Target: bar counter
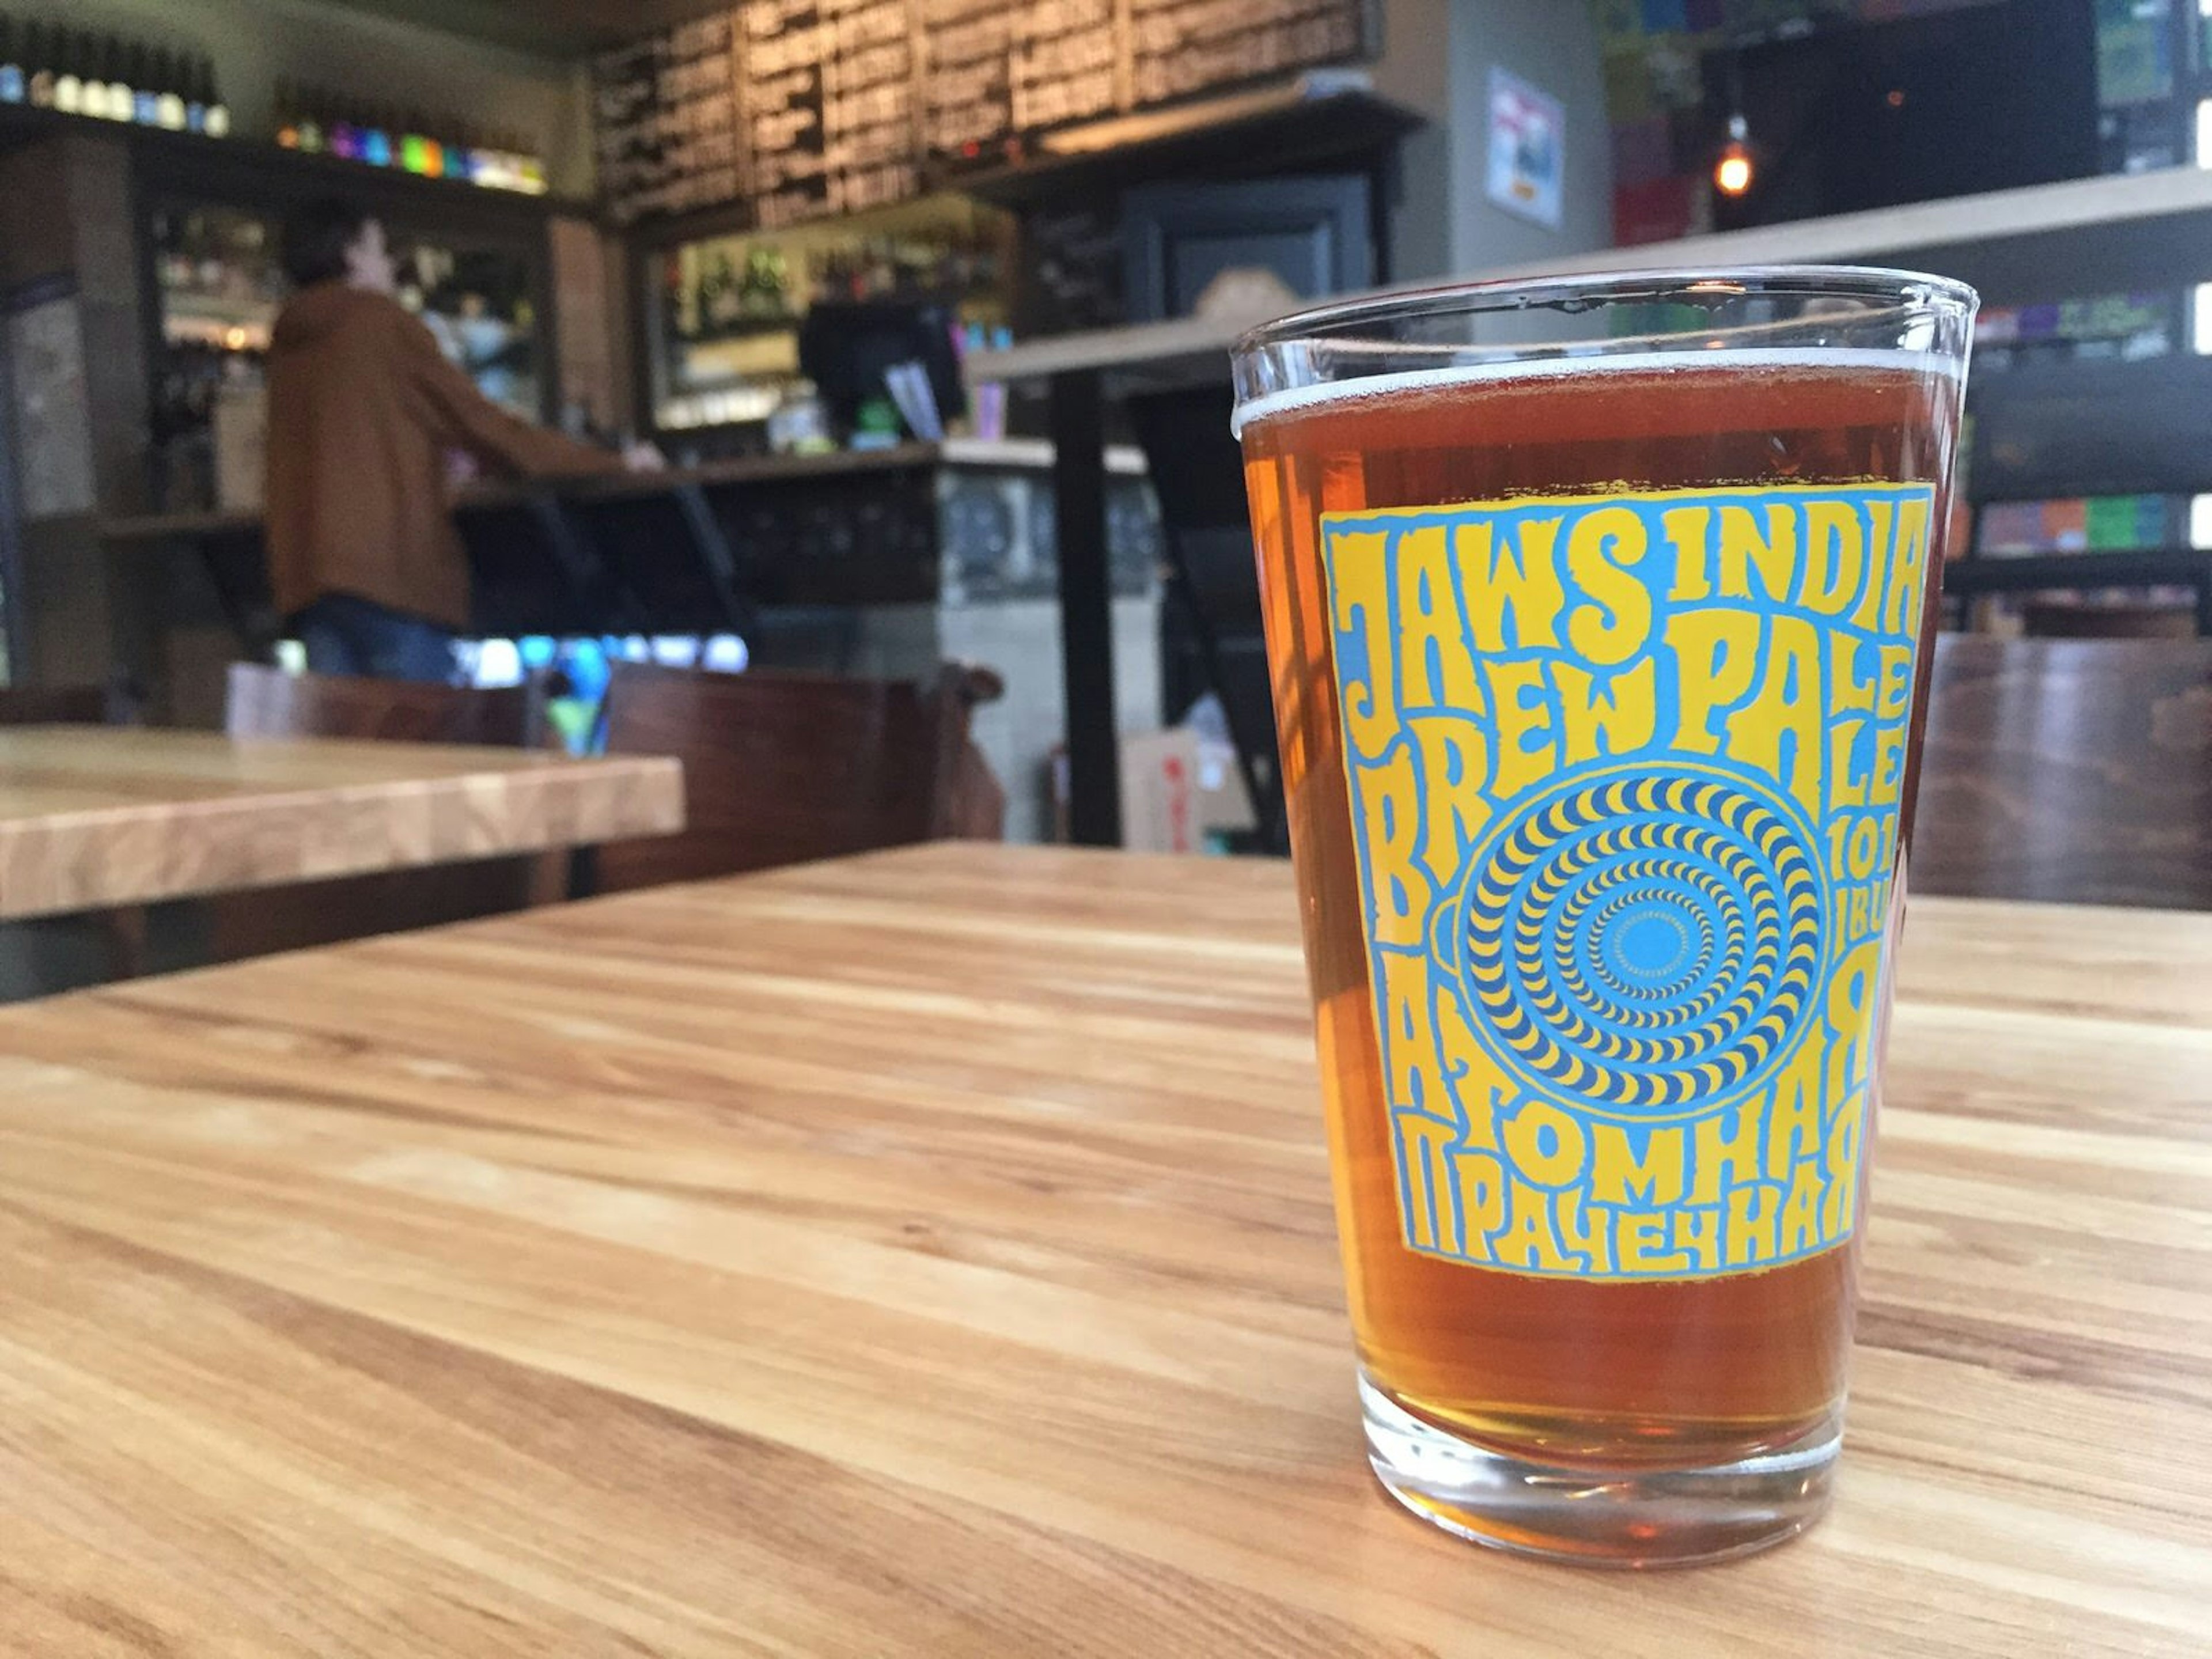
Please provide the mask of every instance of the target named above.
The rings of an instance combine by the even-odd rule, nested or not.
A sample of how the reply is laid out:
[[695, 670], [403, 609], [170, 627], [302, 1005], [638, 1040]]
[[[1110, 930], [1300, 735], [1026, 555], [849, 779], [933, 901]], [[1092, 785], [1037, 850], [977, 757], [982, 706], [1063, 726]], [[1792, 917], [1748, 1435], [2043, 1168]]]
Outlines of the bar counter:
[[[1045, 440], [950, 438], [937, 443], [907, 442], [876, 450], [744, 458], [660, 471], [532, 483], [482, 480], [463, 485], [455, 494], [457, 514], [514, 508], [544, 497], [580, 503], [641, 500], [694, 489], [713, 489], [752, 483], [820, 479], [939, 467], [1044, 471], [1054, 464], [1053, 446]], [[259, 531], [260, 514], [250, 509], [214, 508], [136, 515], [110, 520], [101, 527], [104, 538], [117, 545]], [[1133, 448], [1115, 446], [1107, 452], [1109, 475], [1135, 477], [1144, 473], [1142, 457]]]
[[[457, 492], [453, 509], [475, 572], [475, 633], [484, 637], [739, 635], [760, 665], [898, 678], [924, 678], [947, 659], [987, 664], [1006, 678], [1010, 695], [979, 721], [978, 738], [1012, 798], [1010, 832], [1021, 840], [1041, 836], [1048, 821], [1041, 780], [1046, 756], [1063, 738], [1065, 699], [1063, 663], [1120, 658], [1119, 695], [1099, 707], [1126, 730], [1159, 725], [1158, 517], [1138, 452], [1115, 447], [1105, 458], [1111, 608], [1062, 619], [1051, 445], [1039, 441], [951, 441], [868, 451], [726, 460], [692, 468], [530, 483], [475, 483]], [[218, 509], [112, 520], [101, 527], [111, 558], [128, 568], [137, 613], [116, 651], [142, 684], [156, 719], [191, 726], [219, 725], [222, 667], [240, 654], [264, 658], [283, 630], [269, 599], [259, 514]]]

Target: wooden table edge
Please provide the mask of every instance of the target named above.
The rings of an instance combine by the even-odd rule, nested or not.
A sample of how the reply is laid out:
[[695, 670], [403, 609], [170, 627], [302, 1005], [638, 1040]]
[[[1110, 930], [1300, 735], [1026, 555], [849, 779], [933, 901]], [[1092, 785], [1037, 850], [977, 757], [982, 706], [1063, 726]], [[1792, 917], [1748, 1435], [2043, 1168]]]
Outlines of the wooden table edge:
[[[582, 781], [607, 790], [605, 808], [588, 825], [509, 834], [503, 823], [464, 852], [433, 850], [424, 856], [301, 858], [295, 866], [247, 879], [223, 877], [184, 883], [117, 881], [96, 894], [49, 892], [33, 902], [19, 903], [0, 890], [0, 924], [155, 902], [192, 899], [363, 875], [422, 869], [680, 833], [688, 824], [683, 764], [674, 757], [614, 756], [572, 760], [547, 756], [544, 764], [404, 781], [411, 802], [465, 794], [488, 780], [524, 794], [541, 795]], [[175, 820], [191, 820], [200, 833], [220, 836], [232, 818], [242, 832], [269, 813], [353, 801], [373, 809], [386, 803], [394, 784], [356, 784], [322, 788], [282, 787], [263, 794], [219, 797], [168, 804], [160, 809]], [[87, 831], [141, 816], [148, 808], [103, 807], [0, 824], [0, 868], [13, 843], [50, 834], [57, 823]]]

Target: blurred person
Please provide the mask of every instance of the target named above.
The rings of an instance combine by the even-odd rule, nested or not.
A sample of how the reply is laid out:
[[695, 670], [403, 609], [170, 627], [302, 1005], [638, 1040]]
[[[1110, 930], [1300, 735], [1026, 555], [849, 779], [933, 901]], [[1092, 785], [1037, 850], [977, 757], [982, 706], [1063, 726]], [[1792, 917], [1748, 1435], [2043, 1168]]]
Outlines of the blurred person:
[[355, 204], [333, 199], [306, 208], [286, 226], [283, 263], [295, 289], [276, 324], [268, 363], [269, 445], [265, 516], [270, 584], [276, 608], [304, 646], [310, 672], [445, 683], [453, 675], [453, 639], [470, 621], [470, 568], [447, 507], [447, 456], [459, 450], [489, 472], [514, 477], [552, 477], [657, 467], [659, 453], [642, 446], [622, 455], [585, 446], [518, 418], [485, 397], [441, 351], [429, 330], [396, 300], [397, 270], [382, 223]]

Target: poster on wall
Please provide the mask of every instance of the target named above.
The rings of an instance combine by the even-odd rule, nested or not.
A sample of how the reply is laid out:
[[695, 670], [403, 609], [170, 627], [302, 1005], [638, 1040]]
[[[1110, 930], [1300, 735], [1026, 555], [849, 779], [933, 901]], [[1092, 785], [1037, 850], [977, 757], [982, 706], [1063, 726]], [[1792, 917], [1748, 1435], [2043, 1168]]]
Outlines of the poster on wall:
[[1498, 206], [1555, 230], [1561, 224], [1565, 113], [1560, 101], [1504, 69], [1493, 65], [1490, 77], [1490, 125], [1487, 176], [1488, 197]]

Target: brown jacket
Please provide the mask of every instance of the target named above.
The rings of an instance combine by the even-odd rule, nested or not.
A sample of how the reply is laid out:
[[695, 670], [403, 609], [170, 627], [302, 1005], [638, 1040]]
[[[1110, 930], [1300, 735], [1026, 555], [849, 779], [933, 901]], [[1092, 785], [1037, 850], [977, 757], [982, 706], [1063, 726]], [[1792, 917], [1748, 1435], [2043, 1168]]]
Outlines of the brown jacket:
[[272, 594], [280, 615], [290, 618], [323, 594], [346, 593], [459, 630], [468, 623], [470, 581], [465, 556], [449, 516], [445, 453], [469, 451], [489, 470], [513, 476], [576, 475], [618, 470], [619, 459], [514, 418], [486, 398], [441, 355], [429, 330], [392, 299], [328, 282], [301, 290], [284, 308], [276, 325], [269, 362], [269, 432], [265, 518]]

